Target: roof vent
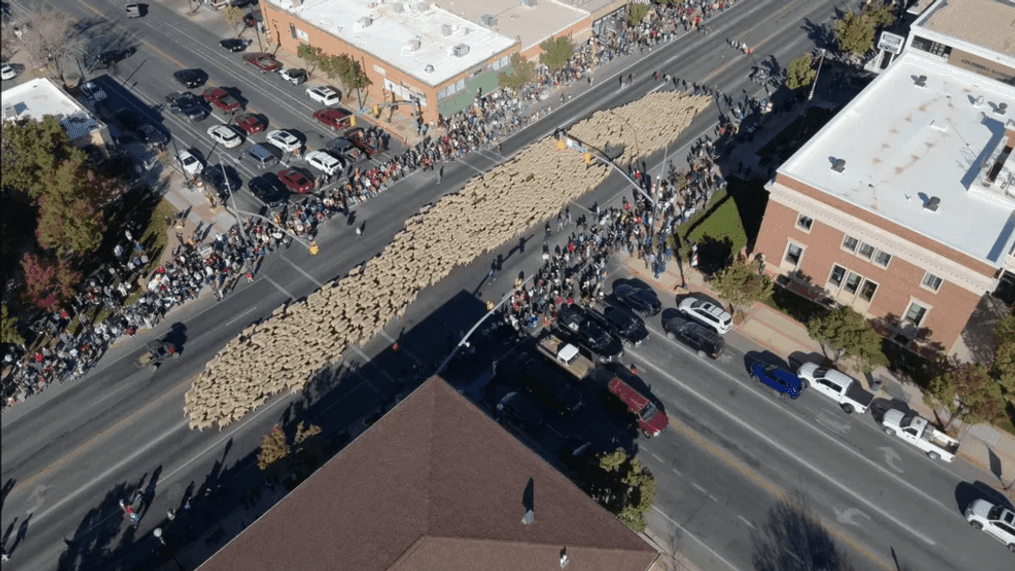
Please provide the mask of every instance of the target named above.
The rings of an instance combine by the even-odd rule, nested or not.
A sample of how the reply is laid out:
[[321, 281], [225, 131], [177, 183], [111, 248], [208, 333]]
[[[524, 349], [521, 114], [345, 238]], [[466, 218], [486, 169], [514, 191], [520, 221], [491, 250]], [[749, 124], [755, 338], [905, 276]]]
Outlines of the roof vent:
[[425, 67], [425, 72], [428, 73], [433, 73], [434, 71], [434, 66], [431, 64], [427, 64]]
[[923, 88], [924, 88], [928, 85], [926, 83], [928, 79], [926, 75], [921, 75], [916, 79], [915, 84], [917, 86]]
[[984, 96], [980, 95], [975, 99], [975, 103], [980, 106], [984, 105], [985, 100]]
[[930, 197], [928, 201], [924, 204], [924, 208], [933, 212], [937, 212], [940, 202], [940, 198], [935, 196], [934, 197]]
[[453, 49], [453, 55], [457, 57], [463, 57], [469, 53], [470, 49], [467, 44], [457, 44]]
[[441, 27], [441, 31], [444, 36], [448, 36], [452, 35], [453, 31], [453, 28], [451, 24], [443, 24]]
[[536, 6], [537, 4], [537, 0], [520, 0], [520, 3], [525, 6], [532, 7]]
[[995, 109], [994, 108], [994, 113], [1002, 116], [1006, 114], [1007, 107], [1007, 103], [999, 103]]
[[364, 16], [358, 20], [358, 24], [359, 23], [361, 28], [365, 28], [370, 26], [373, 22], [373, 18], [369, 16]]
[[408, 46], [411, 51], [416, 51], [420, 49], [421, 45], [421, 40], [418, 38], [414, 38], [408, 42]]
[[834, 172], [840, 173], [844, 172], [846, 161], [843, 159], [836, 159], [834, 163], [831, 168]]
[[493, 27], [497, 25], [497, 18], [489, 13], [481, 15], [481, 20], [483, 24], [489, 27]]

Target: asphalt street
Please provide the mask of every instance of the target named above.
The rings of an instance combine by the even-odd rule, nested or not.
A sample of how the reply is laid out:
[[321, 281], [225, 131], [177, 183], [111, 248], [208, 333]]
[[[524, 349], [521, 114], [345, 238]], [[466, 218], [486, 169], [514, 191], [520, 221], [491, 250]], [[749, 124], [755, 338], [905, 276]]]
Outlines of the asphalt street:
[[[169, 507], [177, 507], [185, 493], [210, 482], [227, 487], [258, 478], [252, 458], [263, 434], [282, 419], [309, 417], [330, 432], [354, 436], [412, 385], [400, 379], [415, 357], [435, 365], [447, 354], [437, 335], [418, 334], [406, 340], [399, 355], [390, 354], [389, 343], [403, 331], [426, 331], [428, 316], [450, 299], [479, 290], [484, 299], [499, 297], [511, 282], [507, 277], [536, 270], [540, 248], [504, 245], [503, 280], [483, 285], [490, 258], [460, 269], [422, 294], [407, 314], [376, 339], [349, 352], [343, 369], [302, 395], [280, 395], [244, 420], [222, 431], [190, 432], [183, 414], [183, 395], [193, 378], [228, 340], [288, 300], [301, 298], [377, 254], [419, 207], [455, 190], [499, 161], [493, 152], [479, 152], [448, 166], [440, 186], [434, 173], [413, 175], [355, 210], [356, 224], [367, 224], [359, 240], [352, 225], [338, 218], [325, 225], [318, 238], [322, 253], [314, 258], [298, 247], [267, 259], [256, 282], [242, 285], [221, 303], [207, 297], [175, 312], [144, 339], [134, 339], [114, 347], [91, 375], [74, 384], [53, 388], [6, 413], [2, 421], [3, 525], [8, 547], [18, 537], [8, 569], [111, 569], [152, 543], [150, 534]], [[1011, 555], [984, 534], [970, 530], [961, 517], [963, 482], [987, 481], [989, 476], [966, 464], [940, 465], [880, 433], [869, 416], [849, 417], [816, 393], [787, 404], [750, 385], [742, 362], [746, 352], [758, 350], [732, 333], [721, 361], [705, 362], [664, 338], [655, 321], [649, 343], [629, 353], [675, 422], [661, 438], [636, 441], [660, 482], [657, 508], [693, 559], [709, 569], [751, 569], [754, 534], [783, 493], [799, 491], [858, 569], [893, 568], [892, 549], [909, 569], [1009, 569]], [[661, 86], [650, 78], [655, 70], [720, 87], [729, 94], [760, 89], [746, 78], [755, 61], [726, 47], [725, 37], [736, 37], [754, 47], [756, 58], [773, 56], [782, 64], [814, 47], [807, 30], [835, 14], [836, 4], [813, 1], [742, 3], [712, 22], [712, 35], [693, 34], [635, 58], [617, 61], [598, 71], [596, 85], [503, 143], [505, 156], [598, 110], [623, 104]], [[315, 106], [301, 91], [262, 75], [216, 45], [222, 36], [155, 2], [148, 17], [126, 22], [120, 4], [101, 0], [89, 4], [67, 0], [56, 5], [81, 19], [114, 14], [113, 22], [140, 50], [110, 76], [124, 83], [142, 104], [157, 105], [165, 94], [179, 89], [170, 72], [187, 67], [205, 68], [214, 84], [237, 88], [252, 112], [267, 115], [273, 127], [295, 128], [319, 144], [334, 136], [309, 117]], [[168, 363], [154, 375], [133, 367], [146, 339], [161, 335], [176, 323], [187, 327], [182, 358]], [[117, 504], [144, 475], [156, 495], [137, 530], [129, 529]], [[162, 118], [177, 144], [213, 154], [206, 131], [213, 118], [193, 126], [168, 115]], [[646, 161], [653, 166], [671, 155], [682, 161], [688, 143], [713, 127], [718, 110], [714, 106], [669, 148]], [[616, 203], [628, 190], [617, 174], [574, 206]], [[466, 330], [475, 319], [475, 312], [453, 312], [440, 331]], [[547, 447], [574, 430], [573, 426], [542, 434]], [[237, 196], [241, 211], [259, 206], [245, 191]], [[225, 514], [212, 511], [202, 530], [211, 530]], [[634, 85], [620, 89], [617, 76], [637, 75]], [[238, 167], [244, 180], [255, 174], [242, 161]]]

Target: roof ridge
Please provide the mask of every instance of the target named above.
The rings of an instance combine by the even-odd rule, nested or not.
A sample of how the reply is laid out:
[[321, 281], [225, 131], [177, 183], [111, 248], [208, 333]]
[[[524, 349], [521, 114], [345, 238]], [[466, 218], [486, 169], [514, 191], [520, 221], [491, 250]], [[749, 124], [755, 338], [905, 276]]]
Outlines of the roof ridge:
[[433, 524], [434, 515], [431, 508], [431, 502], [432, 492], [435, 485], [435, 472], [433, 468], [434, 458], [434, 436], [436, 429], [438, 392], [445, 389], [446, 381], [432, 382], [433, 376], [426, 381], [430, 386], [429, 433], [425, 443], [427, 447], [424, 468], [427, 473], [427, 484], [424, 489], [423, 506], [426, 517], [426, 527], [423, 531], [423, 535], [430, 535]]
[[[560, 546], [558, 541], [531, 541], [508, 539], [473, 537], [467, 537], [459, 535], [449, 535], [427, 534], [429, 538], [459, 541], [495, 543], [506, 544], [544, 546]], [[580, 544], [574, 543], [565, 546], [569, 548], [593, 550], [605, 552], [626, 552], [639, 551], [635, 549], [619, 547], [604, 547]], [[645, 547], [644, 551], [658, 551], [647, 542], [643, 542]]]

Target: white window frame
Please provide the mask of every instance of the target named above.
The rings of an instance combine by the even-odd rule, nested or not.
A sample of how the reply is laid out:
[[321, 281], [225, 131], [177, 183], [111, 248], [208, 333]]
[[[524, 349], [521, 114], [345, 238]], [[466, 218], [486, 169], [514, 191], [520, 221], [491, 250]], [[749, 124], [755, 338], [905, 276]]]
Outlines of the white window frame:
[[[868, 262], [872, 262], [877, 251], [877, 249], [873, 246], [868, 243], [861, 241], [858, 246], [856, 250], [856, 256]], [[870, 255], [868, 256], [860, 252], [865, 247], [870, 248]]]
[[[842, 265], [833, 263], [829, 273], [828, 279], [826, 281], [826, 287], [835, 291], [837, 291], [841, 289], [850, 270]], [[842, 278], [837, 286], [831, 281], [835, 273], [835, 268], [841, 268], [843, 271]]]
[[[925, 274], [921, 280], [920, 286], [924, 289], [930, 291], [937, 294], [944, 283], [944, 279], [928, 271], [925, 271]], [[937, 279], [937, 284], [936, 288], [931, 286], [927, 284], [928, 277], [932, 277]]]
[[[795, 269], [800, 268], [806, 252], [806, 246], [792, 241], [788, 241], [781, 262], [785, 264], [790, 265]], [[796, 263], [794, 264], [787, 259], [788, 254], [792, 246], [796, 246], [801, 250]]]
[[[858, 290], [856, 295], [860, 300], [870, 304], [880, 288], [880, 284], [875, 281], [865, 277]], [[868, 283], [873, 284], [875, 289], [873, 294], [871, 295], [870, 299], [865, 299], [863, 296], [863, 291], [865, 287]]]
[[[894, 257], [893, 255], [886, 252], [879, 249], [874, 252], [871, 262], [875, 265], [882, 268], [887, 269]], [[883, 254], [888, 256], [888, 263], [882, 264], [878, 259], [878, 257]]]
[[[798, 213], [796, 224], [796, 228], [806, 233], [810, 233], [814, 223], [815, 222], [813, 218], [802, 213]], [[802, 224], [802, 220], [809, 221], [809, 224]]]
[[[864, 282], [865, 278], [864, 276], [854, 271], [848, 270], [843, 282], [842, 289], [846, 294], [854, 297], [857, 296]], [[856, 287], [852, 292], [848, 289], [851, 276], [855, 276], [858, 278], [856, 282]]]
[[919, 322], [911, 324], [914, 328], [920, 329], [926, 321], [927, 317], [933, 308], [928, 304], [916, 298], [910, 298], [910, 300], [906, 307], [906, 309], [903, 313], [901, 319], [903, 326], [909, 325], [908, 315], [914, 304], [924, 309], [924, 312]]
[[[843, 240], [840, 244], [840, 249], [847, 252], [851, 254], [855, 254], [858, 247], [860, 243], [860, 240], [845, 233]], [[848, 248], [850, 247], [845, 244], [849, 240], [853, 240], [855, 243], [852, 249]]]

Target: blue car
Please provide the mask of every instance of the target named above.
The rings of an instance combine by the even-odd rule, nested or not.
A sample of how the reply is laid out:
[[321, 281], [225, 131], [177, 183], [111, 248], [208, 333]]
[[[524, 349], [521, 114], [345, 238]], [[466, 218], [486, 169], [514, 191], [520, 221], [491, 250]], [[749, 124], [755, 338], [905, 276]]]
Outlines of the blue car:
[[794, 399], [798, 398], [806, 387], [806, 383], [800, 379], [792, 372], [774, 364], [758, 361], [751, 364], [749, 371], [753, 381], [766, 385], [772, 389], [784, 400]]

